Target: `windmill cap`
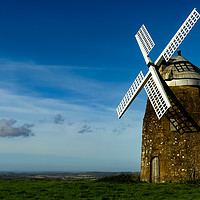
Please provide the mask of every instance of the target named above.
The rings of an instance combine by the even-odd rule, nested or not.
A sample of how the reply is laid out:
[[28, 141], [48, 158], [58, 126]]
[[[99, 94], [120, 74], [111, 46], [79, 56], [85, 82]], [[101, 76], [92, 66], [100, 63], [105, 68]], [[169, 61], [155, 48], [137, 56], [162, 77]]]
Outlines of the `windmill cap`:
[[200, 68], [198, 67], [197, 67], [190, 62], [188, 60], [181, 56], [181, 50], [179, 50], [177, 51], [178, 55], [176, 56], [171, 57], [171, 59], [166, 63], [161, 64], [159, 71], [162, 77], [166, 82], [169, 86], [176, 86], [187, 85], [200, 86]]

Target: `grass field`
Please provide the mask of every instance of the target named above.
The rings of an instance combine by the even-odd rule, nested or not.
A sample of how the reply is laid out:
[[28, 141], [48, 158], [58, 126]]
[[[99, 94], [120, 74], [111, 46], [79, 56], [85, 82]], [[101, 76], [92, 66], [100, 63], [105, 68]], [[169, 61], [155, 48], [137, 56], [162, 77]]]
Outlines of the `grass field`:
[[200, 184], [191, 184], [187, 183], [183, 184], [174, 183], [162, 184], [135, 183], [104, 182], [102, 181], [99, 182], [95, 181], [41, 181], [19, 180], [0, 180], [0, 199], [16, 200], [31, 199], [39, 199], [43, 200], [48, 199], [68, 199], [72, 200], [81, 199], [86, 199], [90, 200], [94, 199], [99, 200], [124, 199], [137, 200], [147, 199], [156, 200], [161, 200], [168, 199], [166, 200], [192, 199], [190, 200], [200, 199]]

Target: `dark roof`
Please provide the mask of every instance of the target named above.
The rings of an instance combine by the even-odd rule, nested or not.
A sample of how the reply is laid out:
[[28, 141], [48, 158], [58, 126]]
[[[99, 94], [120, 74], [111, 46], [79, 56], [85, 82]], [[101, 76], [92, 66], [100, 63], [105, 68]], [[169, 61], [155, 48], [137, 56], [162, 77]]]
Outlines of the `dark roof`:
[[163, 62], [159, 68], [159, 71], [164, 80], [168, 81], [176, 79], [196, 79], [200, 80], [200, 68], [195, 66], [186, 59], [180, 55], [180, 51], [178, 56], [174, 56], [166, 63], [167, 62]]

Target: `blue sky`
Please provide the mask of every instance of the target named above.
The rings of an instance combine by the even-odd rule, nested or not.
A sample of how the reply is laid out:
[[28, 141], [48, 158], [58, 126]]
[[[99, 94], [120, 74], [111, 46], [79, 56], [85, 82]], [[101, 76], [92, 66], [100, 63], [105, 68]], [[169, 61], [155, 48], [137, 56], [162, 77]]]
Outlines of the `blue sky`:
[[[148, 70], [134, 36], [142, 24], [145, 24], [156, 45], [150, 55], [152, 62], [156, 59], [195, 6], [200, 11], [200, 0], [180, 1], [168, 1], [164, 3], [160, 1], [108, 0], [41, 0], [19, 1], [9, 0], [0, 2], [0, 115], [0, 171], [140, 171], [140, 162], [142, 122], [146, 105], [147, 95], [142, 91], [123, 117], [119, 121], [115, 109], [141, 69], [145, 74]], [[183, 56], [197, 66], [200, 66], [199, 56], [200, 48], [200, 22], [198, 22], [180, 47]]]

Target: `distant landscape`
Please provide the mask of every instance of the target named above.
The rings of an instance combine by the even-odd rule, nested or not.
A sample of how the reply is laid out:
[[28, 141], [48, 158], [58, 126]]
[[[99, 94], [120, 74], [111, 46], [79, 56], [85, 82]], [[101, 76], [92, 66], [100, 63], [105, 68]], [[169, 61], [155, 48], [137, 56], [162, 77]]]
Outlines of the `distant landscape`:
[[[38, 180], [57, 181], [78, 181], [82, 180], [86, 181], [87, 180], [89, 181], [96, 180], [103, 177], [116, 175], [123, 174], [125, 174], [122, 172], [0, 172], [0, 180]], [[126, 174], [135, 174], [139, 176], [139, 172], [133, 172], [135, 173], [130, 172], [126, 172]]]

